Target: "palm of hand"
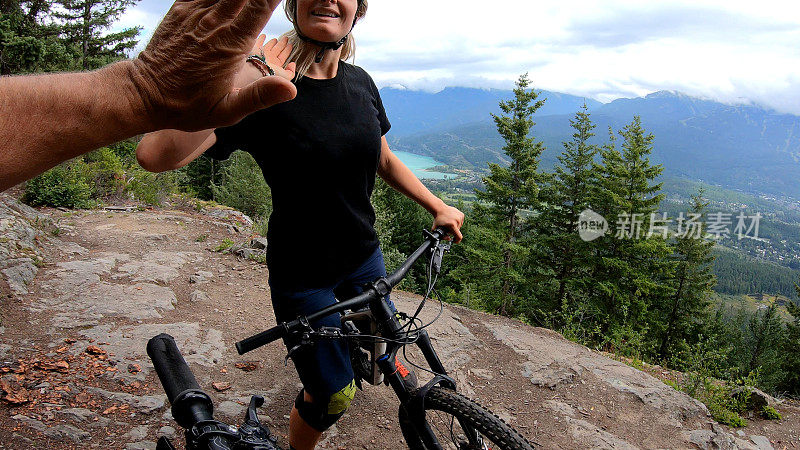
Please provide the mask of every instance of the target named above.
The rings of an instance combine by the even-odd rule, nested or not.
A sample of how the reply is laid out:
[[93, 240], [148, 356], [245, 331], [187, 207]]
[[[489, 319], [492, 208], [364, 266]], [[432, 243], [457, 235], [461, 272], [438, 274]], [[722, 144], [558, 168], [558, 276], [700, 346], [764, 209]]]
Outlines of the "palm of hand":
[[257, 40], [253, 50], [253, 54], [262, 55], [265, 59], [268, 66], [272, 68], [276, 75], [290, 81], [294, 79], [296, 72], [296, 64], [293, 62], [286, 64], [286, 61], [291, 53], [292, 47], [287, 38], [282, 38], [281, 40], [273, 39], [266, 41], [266, 36], [262, 34]]

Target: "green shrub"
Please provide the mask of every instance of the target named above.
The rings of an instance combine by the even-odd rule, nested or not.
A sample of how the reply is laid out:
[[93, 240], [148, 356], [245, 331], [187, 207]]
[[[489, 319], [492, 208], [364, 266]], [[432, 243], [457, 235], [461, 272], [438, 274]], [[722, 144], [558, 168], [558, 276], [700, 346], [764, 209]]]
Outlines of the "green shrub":
[[236, 209], [246, 214], [255, 220], [268, 216], [271, 211], [271, 193], [264, 179], [260, 168], [250, 154], [238, 150], [225, 162], [221, 172], [219, 183], [212, 185], [214, 200], [222, 204]]
[[266, 264], [266, 255], [264, 254], [248, 254], [248, 259], [261, 264]]
[[216, 252], [222, 252], [227, 250], [231, 248], [235, 243], [231, 240], [226, 238], [213, 250]]
[[737, 413], [723, 407], [711, 404], [713, 405], [707, 405], [713, 419], [722, 424], [728, 425], [732, 427], [746, 427], [748, 422]]
[[765, 419], [770, 420], [781, 420], [782, 418], [781, 414], [773, 407], [769, 406], [764, 406], [761, 412], [761, 416]]
[[83, 157], [84, 164], [80, 165], [82, 172], [82, 177], [92, 189], [92, 197], [96, 199], [121, 198], [124, 192], [126, 184], [126, 175], [120, 158], [109, 148], [102, 148], [88, 154]]
[[33, 206], [47, 206], [73, 208], [85, 208], [91, 205], [92, 194], [93, 190], [83, 177], [85, 163], [80, 160], [73, 160], [55, 167], [32, 179], [26, 183], [23, 201]]
[[171, 194], [177, 192], [177, 174], [173, 172], [155, 173], [149, 172], [137, 166], [129, 168], [128, 175], [127, 193], [134, 199], [153, 206], [160, 206], [166, 197]]
[[746, 398], [731, 396], [732, 387], [727, 384], [715, 383], [710, 380], [705, 380], [703, 391], [699, 398], [708, 408], [712, 416], [717, 422], [729, 425], [735, 427], [743, 427], [748, 424], [739, 414], [745, 410]]
[[255, 220], [252, 228], [254, 232], [263, 237], [267, 237], [268, 227], [268, 217], [260, 217]]

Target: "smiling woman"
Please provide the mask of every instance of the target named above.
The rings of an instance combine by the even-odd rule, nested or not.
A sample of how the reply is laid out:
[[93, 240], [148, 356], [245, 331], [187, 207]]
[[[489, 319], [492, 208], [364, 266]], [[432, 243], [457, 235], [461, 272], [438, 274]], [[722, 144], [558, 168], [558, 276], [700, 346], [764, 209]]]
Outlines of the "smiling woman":
[[[386, 275], [375, 224], [376, 215], [370, 200], [377, 174], [392, 187], [418, 203], [433, 215], [433, 228], [441, 226], [460, 242], [464, 214], [432, 194], [389, 148], [386, 138], [390, 125], [377, 87], [366, 71], [346, 62], [355, 49], [350, 34], [356, 22], [366, 14], [367, 0], [288, 0], [285, 7], [293, 28], [280, 39], [265, 40], [262, 35], [236, 76], [236, 84], [266, 78], [264, 64], [279, 77], [293, 80], [298, 94], [292, 101], [254, 114], [234, 125], [195, 133], [163, 132], [143, 138], [136, 151], [141, 163], [152, 170], [168, 170], [183, 166], [200, 155], [224, 161], [237, 149], [250, 153], [258, 163], [273, 195], [273, 210], [269, 220], [267, 262], [272, 305], [278, 322], [294, 320], [359, 293], [362, 285]], [[298, 450], [313, 449], [324, 430], [332, 426], [344, 413], [355, 393], [354, 376], [346, 341], [325, 341], [291, 355], [303, 386], [290, 415], [289, 438], [291, 447]], [[340, 317], [333, 315], [311, 322], [312, 326], [341, 327]], [[288, 349], [297, 344], [287, 339]]]
[[[347, 60], [353, 57], [355, 53], [355, 41], [350, 33], [358, 20], [366, 14], [368, 7], [368, 0], [333, 1], [315, 2], [303, 0], [286, 0], [285, 5], [285, 12], [287, 17], [293, 25], [294, 29], [284, 34], [281, 38], [287, 38], [292, 50], [288, 60], [296, 62], [296, 74], [297, 79], [305, 75], [313, 63], [320, 63], [326, 50], [342, 49], [341, 60]], [[306, 49], [311, 43], [320, 49], [316, 52], [310, 52]]]

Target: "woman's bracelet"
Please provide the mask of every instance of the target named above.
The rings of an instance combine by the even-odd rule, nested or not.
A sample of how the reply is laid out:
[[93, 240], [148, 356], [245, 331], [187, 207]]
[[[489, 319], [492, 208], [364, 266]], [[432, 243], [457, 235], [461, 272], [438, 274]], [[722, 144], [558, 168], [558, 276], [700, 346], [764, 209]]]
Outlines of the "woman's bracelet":
[[276, 75], [275, 74], [274, 70], [266, 63], [265, 58], [259, 55], [249, 55], [246, 60], [246, 61], [251, 63], [258, 68], [264, 77]]

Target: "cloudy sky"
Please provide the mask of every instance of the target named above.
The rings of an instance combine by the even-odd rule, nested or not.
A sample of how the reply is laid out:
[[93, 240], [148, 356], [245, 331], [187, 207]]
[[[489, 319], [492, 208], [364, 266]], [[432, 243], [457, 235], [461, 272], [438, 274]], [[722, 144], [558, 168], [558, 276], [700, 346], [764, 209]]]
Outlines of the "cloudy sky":
[[[536, 2], [517, 0], [479, 1], [371, 0], [367, 16], [354, 30], [358, 45], [355, 63], [367, 69], [379, 86], [400, 85], [413, 89], [436, 91], [448, 86], [510, 88], [521, 73], [528, 72], [536, 88], [586, 96], [605, 102], [621, 97], [634, 97], [660, 90], [674, 90], [730, 103], [751, 102], [800, 115], [800, 2], [789, 0], [664, 1], [572, 0]], [[172, 2], [161, 0], [143, 0], [123, 17], [121, 24], [145, 26], [145, 42]], [[266, 28], [267, 35], [276, 36], [291, 27], [282, 13], [282, 4]]]

